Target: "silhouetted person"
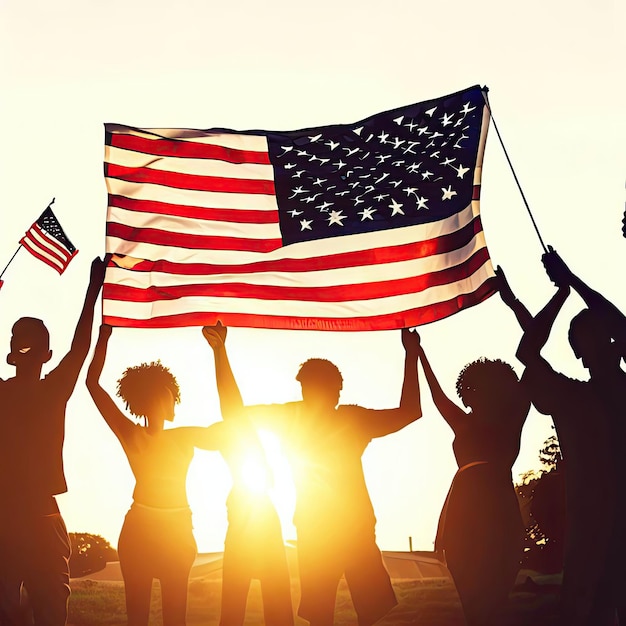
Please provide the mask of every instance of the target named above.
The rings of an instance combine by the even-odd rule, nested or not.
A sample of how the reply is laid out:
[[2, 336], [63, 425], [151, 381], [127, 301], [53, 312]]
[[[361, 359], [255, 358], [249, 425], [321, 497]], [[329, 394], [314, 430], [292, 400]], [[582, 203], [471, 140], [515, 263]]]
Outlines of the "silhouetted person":
[[[363, 474], [361, 456], [372, 438], [386, 435], [399, 430], [422, 416], [417, 381], [417, 336], [405, 329], [401, 335], [406, 352], [404, 376], [400, 406], [394, 409], [374, 410], [352, 405], [338, 405], [342, 382], [341, 374], [335, 365], [324, 359], [310, 359], [302, 365], [296, 377], [302, 387], [302, 401], [245, 408], [256, 424], [269, 428], [279, 436], [291, 466], [296, 492], [294, 523], [296, 527], [301, 590], [301, 599], [298, 614], [315, 626], [331, 626], [333, 622], [337, 586], [341, 577], [345, 575], [360, 626], [369, 626], [386, 614], [396, 603], [395, 595], [375, 539], [375, 517]], [[214, 346], [218, 389], [224, 418], [240, 414], [244, 409], [238, 388], [230, 367], [224, 343]]]
[[226, 435], [226, 426], [222, 421], [207, 427], [187, 427], [164, 429], [165, 422], [174, 420], [175, 404], [180, 401], [179, 387], [172, 373], [158, 361], [126, 369], [117, 385], [117, 393], [132, 415], [145, 418], [145, 427], [128, 419], [98, 382], [103, 368], [111, 326], [102, 325], [93, 358], [87, 374], [87, 386], [101, 414], [122, 445], [136, 481], [132, 505], [125, 518], [118, 542], [118, 552], [125, 588], [128, 626], [146, 626], [149, 620], [150, 602], [153, 579], [160, 579], [164, 626], [180, 626], [185, 624], [189, 574], [197, 552], [186, 491], [187, 473], [196, 447], [215, 450], [222, 446]]
[[[626, 375], [620, 367], [626, 329], [626, 319], [616, 307], [572, 273], [555, 251], [551, 250], [542, 257], [548, 274], [558, 287], [558, 291], [527, 327], [516, 355], [526, 366], [525, 378], [530, 386], [532, 400], [539, 412], [552, 415], [566, 468], [566, 517], [567, 523], [562, 591], [562, 626], [613, 626], [617, 610], [625, 624], [623, 606], [626, 588], [624, 575], [626, 512], [625, 494], [626, 465], [626, 416], [625, 405]], [[569, 331], [569, 342], [576, 356], [589, 371], [590, 380], [582, 382], [556, 372], [541, 355], [553, 324], [572, 287], [576, 290], [588, 307], [572, 318]]]
[[69, 580], [70, 540], [54, 496], [67, 491], [62, 455], [64, 438], [66, 405], [73, 391], [80, 371], [89, 351], [95, 303], [104, 278], [105, 262], [98, 258], [92, 262], [88, 289], [69, 352], [63, 358], [57, 367], [42, 378], [42, 367], [52, 358], [47, 327], [40, 319], [25, 317], [18, 320], [13, 326], [7, 362], [15, 367], [15, 377], [0, 381], [0, 621], [2, 625], [20, 623], [20, 588], [22, 583], [26, 589], [36, 625], [64, 625], [67, 618], [67, 605], [70, 593]]
[[[294, 622], [290, 578], [280, 520], [268, 491], [272, 484], [272, 474], [256, 431], [247, 417], [237, 416], [236, 421], [237, 426], [229, 440], [220, 450], [230, 469], [233, 485], [227, 499], [228, 524], [223, 555], [222, 592], [220, 626], [241, 626], [244, 622], [251, 579], [259, 579], [262, 596], [265, 626], [292, 626]], [[226, 337], [226, 327], [204, 327], [203, 334], [210, 346], [217, 347], [216, 356]], [[233, 424], [232, 416], [227, 416], [228, 423]]]
[[435, 405], [454, 433], [453, 449], [458, 467], [441, 514], [435, 546], [437, 552], [442, 552], [457, 589], [468, 626], [500, 626], [503, 622], [508, 596], [513, 587], [520, 565], [525, 530], [512, 480], [511, 469], [519, 453], [521, 432], [530, 407], [528, 395], [511, 366], [500, 360], [479, 359], [465, 366], [459, 375], [456, 384], [457, 393], [468, 412], [446, 396], [433, 372], [422, 347], [420, 359]]

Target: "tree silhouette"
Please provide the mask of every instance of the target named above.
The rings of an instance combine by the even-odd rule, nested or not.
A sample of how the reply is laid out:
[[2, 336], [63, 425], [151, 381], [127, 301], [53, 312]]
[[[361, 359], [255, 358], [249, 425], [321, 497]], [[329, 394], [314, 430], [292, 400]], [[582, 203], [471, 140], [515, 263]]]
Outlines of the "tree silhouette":
[[80, 577], [103, 569], [108, 561], [114, 561], [118, 560], [117, 552], [110, 544], [107, 540], [100, 536], [88, 533], [69, 533], [71, 544], [70, 573], [71, 577]]
[[562, 570], [563, 544], [565, 532], [565, 497], [564, 466], [557, 437], [553, 435], [545, 441], [539, 452], [539, 458], [544, 468], [538, 472], [530, 471], [522, 474], [520, 483], [515, 486], [526, 527], [526, 539], [523, 563], [525, 567], [546, 572], [556, 572]]

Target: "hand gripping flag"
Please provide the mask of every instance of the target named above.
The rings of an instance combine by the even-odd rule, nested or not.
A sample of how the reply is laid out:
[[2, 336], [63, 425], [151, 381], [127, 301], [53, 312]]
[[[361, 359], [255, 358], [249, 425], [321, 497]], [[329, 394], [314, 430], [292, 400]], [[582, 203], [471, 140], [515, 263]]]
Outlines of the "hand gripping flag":
[[64, 272], [70, 262], [78, 252], [65, 233], [50, 207], [48, 207], [34, 223], [20, 240], [20, 244], [34, 256], [54, 269], [60, 274]]
[[288, 132], [174, 129], [144, 129], [106, 124], [105, 175], [108, 190], [107, 251], [117, 256], [107, 271], [103, 293], [104, 323], [134, 327], [167, 327], [213, 324], [219, 320], [226, 325], [288, 329], [347, 330], [393, 329], [429, 323], [478, 303], [494, 293], [493, 274], [479, 215], [481, 169], [489, 117], [482, 89], [476, 86], [448, 96], [375, 115], [358, 122]]

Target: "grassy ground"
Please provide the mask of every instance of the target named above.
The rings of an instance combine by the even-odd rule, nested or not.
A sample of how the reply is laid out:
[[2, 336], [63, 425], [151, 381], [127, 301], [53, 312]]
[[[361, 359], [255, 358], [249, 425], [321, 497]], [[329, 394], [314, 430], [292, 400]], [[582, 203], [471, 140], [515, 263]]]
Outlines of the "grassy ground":
[[[465, 626], [456, 592], [451, 582], [443, 579], [432, 579], [427, 581], [395, 580], [394, 585], [399, 603], [391, 613], [379, 622], [378, 626], [404, 625], [437, 626]], [[99, 582], [87, 580], [73, 581], [72, 597], [70, 603], [70, 625], [75, 626], [125, 626], [124, 590], [122, 582]], [[511, 598], [511, 618], [502, 626], [556, 626], [556, 607], [558, 586], [555, 580], [535, 578], [537, 582], [546, 584], [538, 588], [517, 587]], [[219, 575], [198, 580], [192, 580], [189, 585], [188, 626], [213, 626], [218, 624], [221, 586]], [[347, 589], [343, 581], [338, 592], [335, 621], [335, 626], [355, 626], [356, 619]], [[253, 583], [248, 602], [246, 626], [259, 626], [263, 624], [262, 603], [258, 584]], [[155, 583], [153, 591], [151, 625], [162, 626], [159, 585]], [[295, 607], [299, 597], [297, 580], [293, 580], [292, 588]], [[296, 618], [296, 626], [305, 626], [306, 622]]]

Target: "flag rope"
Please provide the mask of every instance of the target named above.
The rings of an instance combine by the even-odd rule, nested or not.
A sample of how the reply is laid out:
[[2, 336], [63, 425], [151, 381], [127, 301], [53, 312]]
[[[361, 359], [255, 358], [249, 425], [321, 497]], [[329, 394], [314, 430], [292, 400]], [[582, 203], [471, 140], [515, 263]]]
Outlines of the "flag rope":
[[508, 163], [518, 188], [527, 211], [544, 252], [547, 254], [548, 250], [543, 240], [522, 188], [507, 151], [495, 120], [487, 95], [488, 89], [487, 87], [483, 87], [483, 94], [485, 102], [490, 114], [493, 125]]

